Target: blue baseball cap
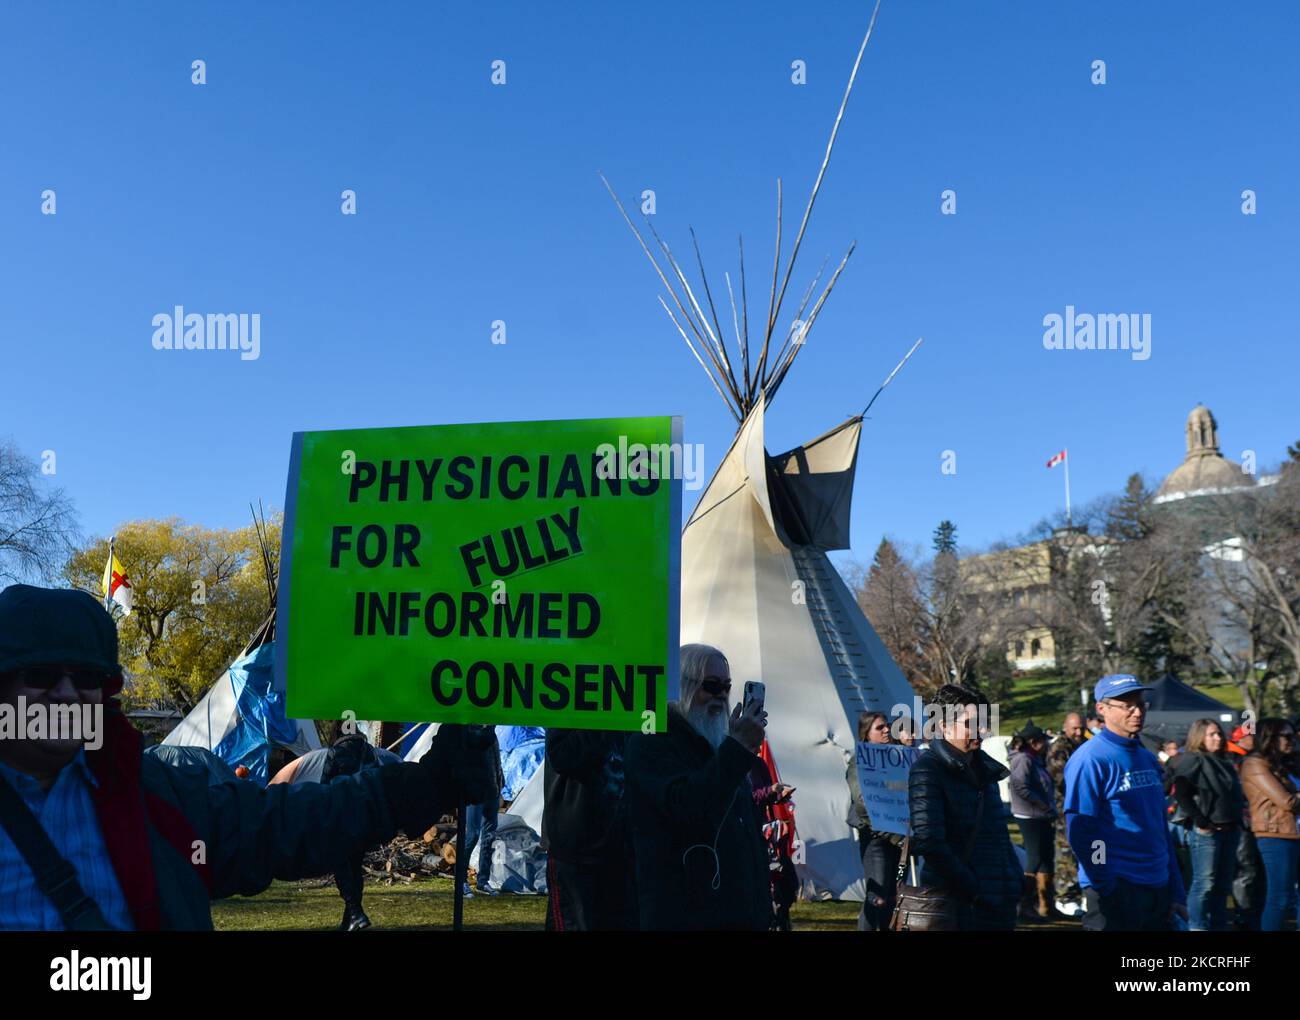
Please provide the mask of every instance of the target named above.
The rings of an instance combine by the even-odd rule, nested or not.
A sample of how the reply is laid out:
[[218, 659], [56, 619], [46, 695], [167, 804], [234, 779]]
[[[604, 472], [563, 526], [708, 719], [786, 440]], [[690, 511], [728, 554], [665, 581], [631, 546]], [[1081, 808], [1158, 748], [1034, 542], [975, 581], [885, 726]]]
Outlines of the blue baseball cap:
[[1101, 678], [1097, 683], [1094, 689], [1094, 700], [1099, 701], [1111, 698], [1115, 698], [1135, 691], [1150, 690], [1151, 686], [1140, 682], [1136, 677], [1130, 674], [1112, 674]]

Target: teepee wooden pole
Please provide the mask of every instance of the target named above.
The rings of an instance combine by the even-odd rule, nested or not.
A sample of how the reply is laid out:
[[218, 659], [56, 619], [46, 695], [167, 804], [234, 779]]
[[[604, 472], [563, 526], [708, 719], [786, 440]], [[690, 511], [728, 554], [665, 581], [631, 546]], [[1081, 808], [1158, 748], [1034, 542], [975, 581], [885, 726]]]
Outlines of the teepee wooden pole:
[[733, 327], [735, 332], [737, 345], [741, 356], [743, 369], [742, 394], [746, 404], [741, 410], [747, 413], [749, 408], [750, 394], [747, 351], [746, 346], [741, 334], [738, 314], [732, 285], [729, 274], [724, 271], [724, 278], [733, 315]]
[[821, 309], [856, 247], [856, 242], [853, 242], [820, 296], [807, 321], [800, 328], [801, 339], [792, 345], [785, 363], [780, 368], [779, 375], [775, 376], [768, 393], [769, 400], [773, 397], [798, 354], [805, 344], [808, 335]]
[[692, 226], [689, 230], [695, 252], [698, 266], [709, 310], [713, 318], [718, 344], [726, 369], [730, 387], [739, 396], [734, 370], [731, 365], [725, 343], [724, 332], [719, 321], [712, 297], [697, 237]]
[[902, 359], [889, 374], [861, 413], [860, 417], [864, 417], [879, 396], [923, 342], [923, 337], [919, 337]]
[[736, 419], [738, 423], [742, 420], [742, 416], [732, 404], [731, 400], [724, 391], [712, 372], [692, 343], [663, 298], [659, 295], [658, 299], [671, 320], [712, 383], [728, 408]]
[[754, 378], [750, 373], [747, 303], [747, 297], [743, 250], [743, 237], [738, 234], [739, 259], [741, 294], [741, 307], [744, 342], [744, 365], [746, 381], [746, 392], [747, 405], [746, 410], [753, 405], [756, 387]]
[[867, 45], [872, 33], [880, 5], [880, 0], [876, 0], [869, 24], [852, 69], [841, 104], [832, 128], [824, 157], [807, 204], [803, 218], [791, 252], [785, 276], [779, 292], [776, 296], [773, 313], [769, 316], [768, 332], [770, 336], [775, 318], [779, 311], [815, 201], [826, 172], [841, 122]]
[[782, 226], [782, 181], [778, 176], [777, 183], [777, 203], [776, 236], [773, 273], [769, 305], [769, 311], [763, 344], [756, 369], [756, 376], [762, 388], [766, 388], [766, 369], [768, 350], [775, 320], [777, 283], [779, 273]]

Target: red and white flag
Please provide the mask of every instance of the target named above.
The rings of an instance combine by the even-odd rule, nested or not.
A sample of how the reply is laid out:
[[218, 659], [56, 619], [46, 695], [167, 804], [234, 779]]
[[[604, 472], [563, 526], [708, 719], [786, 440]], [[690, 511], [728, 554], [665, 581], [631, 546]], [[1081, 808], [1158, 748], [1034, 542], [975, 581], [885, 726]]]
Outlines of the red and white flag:
[[1046, 467], [1050, 469], [1066, 461], [1067, 454], [1065, 450], [1062, 450], [1047, 461]]

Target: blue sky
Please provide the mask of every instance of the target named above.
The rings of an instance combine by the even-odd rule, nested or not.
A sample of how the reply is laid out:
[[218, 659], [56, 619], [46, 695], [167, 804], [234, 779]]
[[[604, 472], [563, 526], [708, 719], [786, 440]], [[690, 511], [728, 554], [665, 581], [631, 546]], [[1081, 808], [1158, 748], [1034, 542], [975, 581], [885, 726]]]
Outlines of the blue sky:
[[[745, 235], [752, 312], [767, 295], [777, 176], [785, 180], [787, 239], [807, 197], [869, 10], [869, 3], [612, 5], [46, 4], [6, 2], [0, 14], [0, 186], [2, 392], [0, 430], [33, 457], [50, 448], [87, 534], [106, 534], [125, 519], [174, 515], [216, 527], [246, 524], [250, 499], [281, 506], [291, 432], [310, 428], [679, 413], [711, 472], [732, 438], [731, 420], [657, 304], [657, 282], [596, 177], [603, 170], [626, 201], [654, 188], [658, 229], [680, 252], [695, 226], [716, 284], [735, 264], [735, 235]], [[858, 410], [917, 335], [927, 341], [873, 411], [863, 433], [853, 526], [854, 554], [867, 559], [882, 534], [925, 544], [939, 519], [952, 518], [969, 548], [1014, 535], [1062, 505], [1062, 479], [1043, 462], [1068, 444], [1076, 504], [1118, 488], [1133, 469], [1160, 478], [1181, 461], [1184, 416], [1200, 400], [1215, 410], [1226, 455], [1275, 463], [1296, 438], [1300, 96], [1300, 7], [1293, 3], [961, 2], [885, 0], [793, 280], [794, 304], [823, 257], [859, 245], [767, 421], [773, 451], [813, 437]], [[153, 350], [151, 318], [179, 303], [191, 311], [261, 313], [261, 357]], [[1042, 317], [1070, 304], [1080, 311], [1152, 315], [1152, 354], [1044, 350]], [[342, 189], [356, 189], [358, 215], [340, 215]], [[1240, 193], [1257, 191], [1258, 215], [1242, 216]], [[940, 193], [956, 190], [957, 215], [940, 215]], [[490, 84], [491, 61], [506, 60], [507, 85]], [[192, 60], [206, 60], [208, 84], [191, 84]], [[57, 191], [57, 215], [40, 214], [44, 189]], [[807, 62], [807, 85], [791, 84], [793, 60]], [[1090, 84], [1093, 60], [1106, 61], [1107, 84]], [[507, 322], [507, 344], [489, 342], [495, 319]], [[944, 450], [956, 452], [956, 474], [940, 472]]]

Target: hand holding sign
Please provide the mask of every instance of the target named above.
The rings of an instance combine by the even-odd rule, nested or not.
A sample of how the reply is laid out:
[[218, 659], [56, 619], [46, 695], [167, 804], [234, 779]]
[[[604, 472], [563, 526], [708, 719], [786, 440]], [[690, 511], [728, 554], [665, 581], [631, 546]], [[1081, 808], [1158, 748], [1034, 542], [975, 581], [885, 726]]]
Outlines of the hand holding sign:
[[490, 730], [480, 727], [444, 723], [435, 734], [429, 750], [417, 763], [403, 763], [384, 766], [379, 771], [396, 825], [411, 838], [419, 838], [443, 815], [454, 811], [463, 804], [479, 804], [491, 796], [495, 780], [495, 764], [492, 759]]
[[442, 724], [434, 736], [429, 749], [418, 763], [426, 772], [440, 802], [456, 804], [480, 804], [491, 797], [495, 783], [495, 765], [492, 760], [492, 730], [487, 727], [457, 724]]

